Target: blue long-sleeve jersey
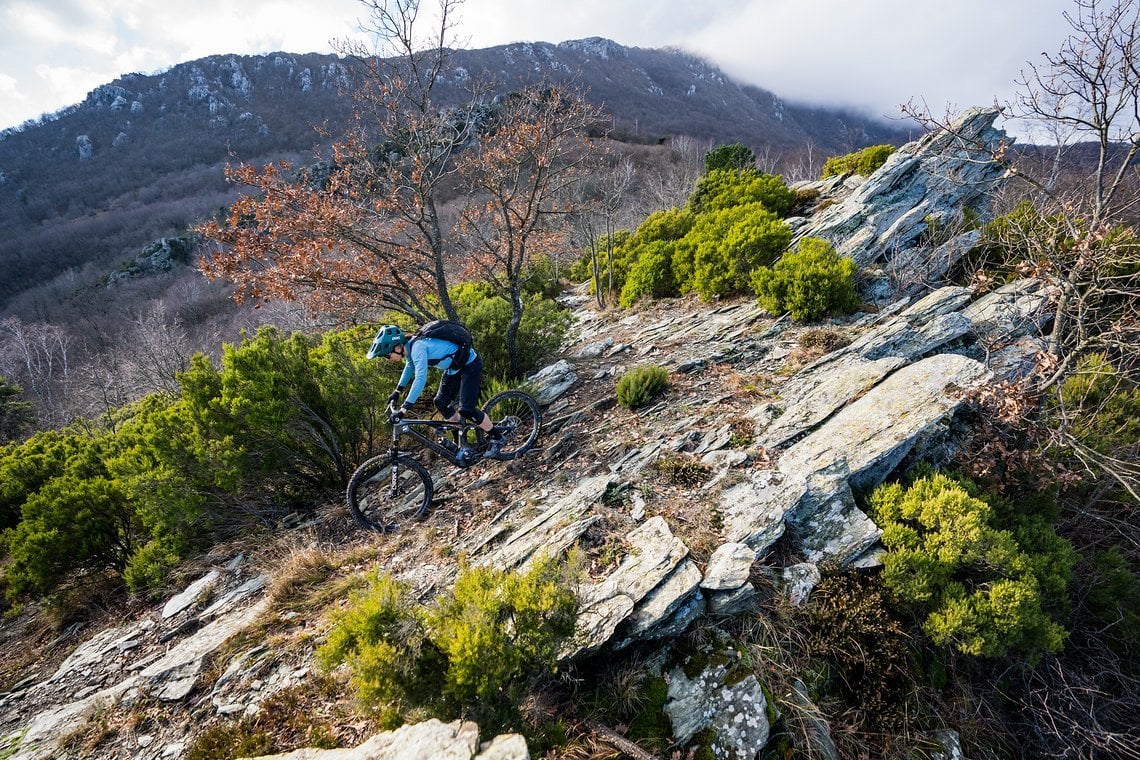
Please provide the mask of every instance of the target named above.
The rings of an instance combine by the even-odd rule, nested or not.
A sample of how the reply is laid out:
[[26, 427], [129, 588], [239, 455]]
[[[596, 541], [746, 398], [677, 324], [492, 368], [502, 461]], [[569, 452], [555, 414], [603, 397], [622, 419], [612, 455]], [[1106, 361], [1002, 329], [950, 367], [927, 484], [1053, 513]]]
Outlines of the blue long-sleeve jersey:
[[[407, 404], [413, 404], [418, 400], [426, 384], [429, 366], [434, 366], [451, 375], [459, 371], [451, 369], [452, 357], [459, 347], [452, 342], [436, 338], [420, 337], [405, 344], [406, 355], [404, 368], [397, 385], [402, 388], [411, 383], [405, 402]], [[469, 352], [468, 362], [473, 361], [477, 355], [473, 347]]]

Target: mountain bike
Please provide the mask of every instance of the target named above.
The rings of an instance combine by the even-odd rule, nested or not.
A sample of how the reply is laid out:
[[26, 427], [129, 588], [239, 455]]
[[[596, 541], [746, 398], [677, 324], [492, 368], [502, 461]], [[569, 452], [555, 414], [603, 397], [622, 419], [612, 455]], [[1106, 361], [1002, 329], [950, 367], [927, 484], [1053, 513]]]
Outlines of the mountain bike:
[[541, 425], [541, 412], [538, 402], [526, 392], [510, 389], [494, 396], [483, 405], [482, 411], [492, 419], [494, 433], [502, 437], [497, 453], [488, 453], [489, 435], [468, 421], [450, 422], [444, 420], [408, 419], [399, 416], [393, 403], [388, 405], [389, 421], [392, 426], [392, 445], [388, 451], [363, 462], [350, 478], [346, 491], [347, 505], [355, 520], [363, 527], [381, 532], [392, 532], [404, 520], [422, 517], [429, 509], [434, 491], [434, 483], [426, 467], [410, 455], [404, 441], [410, 437], [414, 446], [430, 450], [456, 467], [466, 468], [485, 460], [508, 461], [524, 455], [536, 444]]

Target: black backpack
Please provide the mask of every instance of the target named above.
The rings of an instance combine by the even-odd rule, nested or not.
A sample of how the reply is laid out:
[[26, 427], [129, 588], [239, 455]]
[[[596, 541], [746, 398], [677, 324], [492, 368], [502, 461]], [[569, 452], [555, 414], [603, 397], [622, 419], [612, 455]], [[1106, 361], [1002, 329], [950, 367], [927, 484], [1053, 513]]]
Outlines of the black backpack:
[[[450, 356], [451, 360], [450, 369], [457, 370], [465, 366], [470, 356], [470, 351], [473, 346], [473, 340], [471, 334], [465, 326], [458, 322], [447, 320], [436, 320], [425, 324], [412, 336], [412, 340], [422, 337], [444, 340], [453, 343], [458, 347], [457, 351]], [[434, 366], [448, 356], [440, 359], [429, 360], [429, 364]]]

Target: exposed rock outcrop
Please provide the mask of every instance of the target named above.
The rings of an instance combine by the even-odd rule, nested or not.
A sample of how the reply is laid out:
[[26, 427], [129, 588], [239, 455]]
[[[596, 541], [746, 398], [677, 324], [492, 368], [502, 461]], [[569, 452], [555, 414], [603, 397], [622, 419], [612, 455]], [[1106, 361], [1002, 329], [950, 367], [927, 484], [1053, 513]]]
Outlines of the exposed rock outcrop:
[[992, 125], [1000, 112], [994, 107], [970, 109], [959, 116], [946, 131], [934, 132], [903, 146], [849, 195], [809, 219], [793, 221], [795, 237], [820, 237], [832, 243], [841, 255], [853, 258], [860, 267], [883, 265], [901, 291], [912, 291], [940, 278], [978, 238], [974, 229], [952, 232], [969, 215], [975, 223], [991, 219], [990, 199], [993, 192], [1006, 178], [1006, 170], [991, 157], [1011, 139]]

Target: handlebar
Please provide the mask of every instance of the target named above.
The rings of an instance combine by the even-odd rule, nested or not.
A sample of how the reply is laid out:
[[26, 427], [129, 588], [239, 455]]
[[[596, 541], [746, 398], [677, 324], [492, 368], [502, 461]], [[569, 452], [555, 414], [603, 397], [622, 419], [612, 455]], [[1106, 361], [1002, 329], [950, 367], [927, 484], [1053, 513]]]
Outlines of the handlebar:
[[394, 425], [402, 420], [402, 416], [399, 411], [399, 410], [391, 400], [388, 404], [389, 423]]

